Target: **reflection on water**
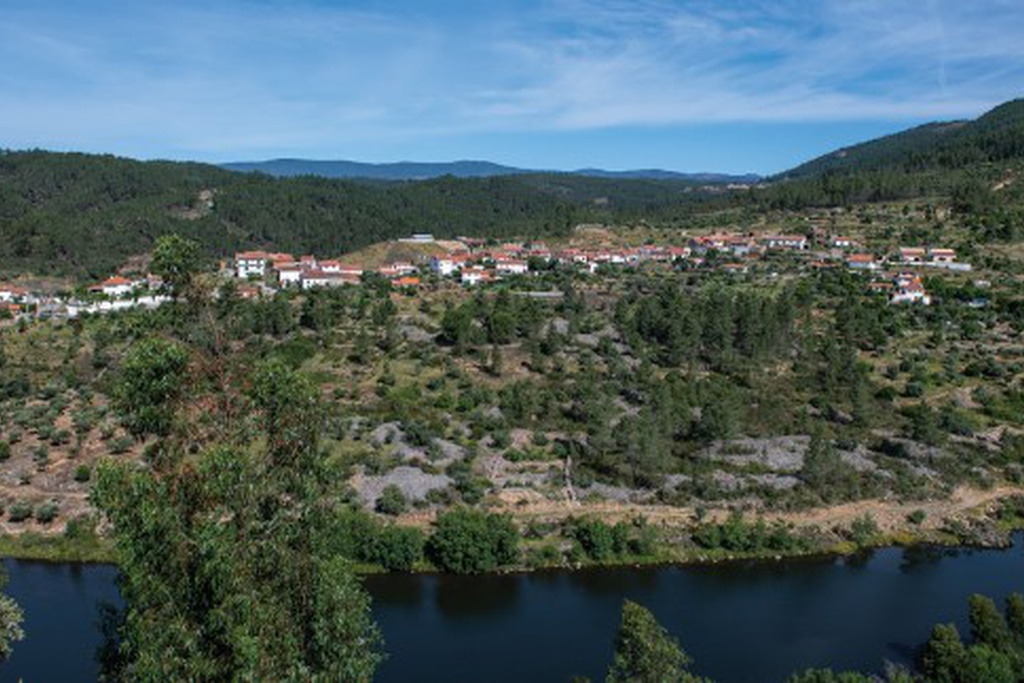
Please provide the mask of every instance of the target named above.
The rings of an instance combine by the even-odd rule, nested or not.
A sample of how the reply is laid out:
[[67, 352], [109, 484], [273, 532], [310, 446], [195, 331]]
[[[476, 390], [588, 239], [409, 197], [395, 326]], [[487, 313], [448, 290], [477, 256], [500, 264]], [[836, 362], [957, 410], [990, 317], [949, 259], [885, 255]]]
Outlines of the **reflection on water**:
[[519, 600], [522, 578], [518, 575], [479, 576], [470, 581], [464, 581], [461, 577], [443, 576], [434, 577], [435, 600], [439, 613], [444, 617], [450, 619], [464, 619], [485, 616], [489, 618], [499, 618], [514, 611]]
[[[966, 633], [966, 597], [982, 591], [1001, 601], [1011, 591], [1024, 591], [1024, 544], [1019, 533], [1009, 551], [978, 551], [924, 547], [883, 549], [847, 558], [809, 558], [780, 562], [743, 562], [700, 567], [625, 568], [496, 576], [379, 575], [367, 577], [366, 585], [374, 598], [374, 611], [384, 635], [389, 657], [379, 671], [377, 681], [567, 681], [575, 674], [601, 680], [608, 663], [624, 597], [646, 604], [695, 660], [694, 671], [722, 682], [783, 681], [791, 672], [815, 666], [880, 671], [885, 660], [909, 663], [935, 623], [953, 621]], [[97, 607], [99, 602], [119, 603], [112, 567], [4, 561], [11, 580], [8, 590], [25, 609], [28, 639], [16, 645], [12, 659], [0, 667], [1, 680], [62, 681], [95, 680], [97, 669], [95, 650], [101, 644]]]

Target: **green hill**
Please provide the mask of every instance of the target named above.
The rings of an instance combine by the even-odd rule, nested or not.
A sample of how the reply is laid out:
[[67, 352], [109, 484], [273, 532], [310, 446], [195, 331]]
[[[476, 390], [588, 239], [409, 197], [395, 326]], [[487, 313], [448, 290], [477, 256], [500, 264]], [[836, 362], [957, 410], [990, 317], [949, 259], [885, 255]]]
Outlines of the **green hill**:
[[27, 272], [99, 277], [124, 262], [126, 257], [148, 251], [158, 236], [174, 231], [201, 241], [210, 256], [223, 256], [235, 250], [256, 247], [333, 255], [415, 232], [432, 232], [442, 237], [463, 234], [486, 236], [562, 234], [582, 219], [576, 205], [511, 177], [476, 179], [441, 178], [417, 183], [373, 184], [309, 177], [275, 179], [261, 174], [240, 174], [197, 163], [143, 162], [109, 156], [32, 152], [0, 153], [0, 271], [9, 274]]
[[960, 121], [927, 124], [902, 132], [838, 150], [803, 164], [780, 175], [780, 178], [795, 179], [818, 176], [828, 173], [848, 173], [870, 171], [890, 171], [911, 172], [946, 169], [957, 169], [979, 163], [1024, 158], [1024, 98], [1002, 104], [974, 121]]

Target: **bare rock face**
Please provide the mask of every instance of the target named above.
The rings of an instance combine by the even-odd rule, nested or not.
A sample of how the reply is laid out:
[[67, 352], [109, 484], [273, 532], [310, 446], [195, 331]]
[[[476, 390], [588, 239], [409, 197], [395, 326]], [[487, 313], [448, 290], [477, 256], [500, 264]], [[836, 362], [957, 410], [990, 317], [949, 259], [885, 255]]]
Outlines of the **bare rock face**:
[[400, 466], [382, 475], [365, 475], [357, 477], [352, 481], [352, 485], [362, 502], [372, 509], [386, 487], [392, 485], [397, 486], [409, 501], [423, 500], [431, 490], [443, 489], [453, 484], [453, 480], [445, 474], [427, 474], [417, 467], [407, 466]]
[[790, 473], [798, 472], [803, 466], [804, 457], [810, 442], [810, 437], [805, 435], [796, 435], [762, 439], [744, 438], [715, 443], [700, 454], [712, 460], [738, 466], [760, 465], [775, 472]]

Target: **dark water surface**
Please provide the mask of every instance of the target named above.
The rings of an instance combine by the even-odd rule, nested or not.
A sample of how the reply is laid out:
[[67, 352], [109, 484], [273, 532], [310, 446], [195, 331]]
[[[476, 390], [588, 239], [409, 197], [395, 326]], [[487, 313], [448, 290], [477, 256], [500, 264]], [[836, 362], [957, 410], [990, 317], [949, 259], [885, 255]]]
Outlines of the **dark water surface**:
[[[381, 682], [414, 681], [567, 681], [574, 674], [601, 680], [608, 664], [622, 600], [628, 598], [648, 606], [695, 660], [694, 671], [722, 682], [779, 681], [794, 671], [821, 666], [879, 671], [885, 660], [909, 662], [936, 622], [953, 621], [966, 633], [966, 599], [973, 592], [987, 593], [1000, 602], [1012, 591], [1024, 592], [1024, 538], [1018, 533], [1013, 548], [1005, 551], [921, 548], [880, 550], [860, 558], [729, 564], [705, 567], [633, 568], [478, 577], [381, 575], [366, 580], [390, 656], [376, 679]], [[95, 678], [93, 653], [100, 640], [96, 602], [117, 600], [113, 567], [60, 565], [4, 560], [10, 580], [7, 590], [25, 609], [27, 639], [16, 645], [12, 659], [0, 668], [1, 680], [84, 681]]]

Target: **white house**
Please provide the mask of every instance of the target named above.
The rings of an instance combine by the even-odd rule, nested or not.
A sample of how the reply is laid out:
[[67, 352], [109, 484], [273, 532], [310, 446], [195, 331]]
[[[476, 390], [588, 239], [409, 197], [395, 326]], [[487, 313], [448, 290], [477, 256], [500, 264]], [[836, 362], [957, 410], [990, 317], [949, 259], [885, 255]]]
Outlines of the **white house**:
[[131, 280], [118, 276], [112, 276], [99, 285], [98, 289], [105, 295], [112, 298], [118, 298], [130, 295], [134, 289], [134, 284]]
[[383, 265], [378, 269], [378, 273], [387, 278], [397, 278], [417, 272], [417, 268], [409, 262], [396, 262]]
[[268, 253], [261, 251], [249, 251], [245, 252], [236, 253], [234, 258], [237, 277], [245, 280], [251, 276], [263, 277], [266, 271], [266, 267], [268, 260]]
[[807, 249], [808, 245], [807, 238], [802, 235], [768, 235], [761, 238], [761, 243], [768, 249], [781, 249], [802, 250]]
[[336, 260], [326, 260], [319, 263], [319, 269], [327, 273], [338, 273], [342, 272], [342, 264]]
[[277, 273], [279, 282], [282, 286], [299, 285], [301, 282], [301, 278], [303, 271], [299, 263], [291, 263], [275, 264], [275, 269]]
[[873, 254], [859, 253], [850, 255], [847, 259], [847, 268], [855, 270], [867, 270], [872, 271], [879, 268], [879, 265]]
[[471, 267], [462, 270], [460, 279], [462, 284], [473, 285], [488, 281], [490, 279], [490, 275], [487, 271], [480, 267]]
[[901, 247], [899, 250], [899, 258], [901, 262], [911, 264], [924, 262], [926, 255], [926, 251], [924, 248], [910, 247]]
[[432, 271], [443, 276], [449, 276], [453, 274], [456, 268], [455, 261], [449, 257], [439, 257], [435, 256], [431, 260], [430, 266]]
[[0, 285], [0, 302], [7, 303], [16, 303], [24, 301], [28, 293], [27, 290], [17, 287], [9, 285]]
[[890, 299], [891, 304], [911, 303], [912, 304], [930, 305], [931, 300], [919, 278], [913, 275], [901, 274], [895, 278], [895, 287], [892, 295]]
[[496, 269], [499, 274], [506, 275], [517, 275], [527, 273], [529, 269], [526, 261], [510, 259], [501, 259], [496, 262]]
[[302, 289], [309, 289], [321, 287], [335, 287], [351, 283], [353, 278], [340, 273], [330, 273], [320, 270], [304, 270], [301, 275], [301, 285]]

